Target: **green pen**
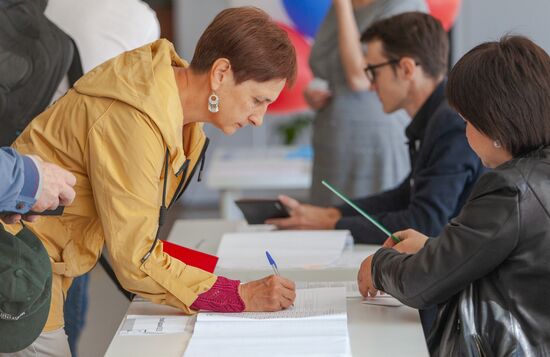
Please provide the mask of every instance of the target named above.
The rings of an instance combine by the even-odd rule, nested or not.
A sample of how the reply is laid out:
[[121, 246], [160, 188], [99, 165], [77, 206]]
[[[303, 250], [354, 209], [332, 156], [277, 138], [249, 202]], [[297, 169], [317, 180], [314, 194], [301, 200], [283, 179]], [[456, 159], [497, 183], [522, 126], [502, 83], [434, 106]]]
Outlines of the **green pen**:
[[334, 188], [328, 183], [325, 180], [321, 180], [322, 184], [332, 191], [335, 194], [345, 202], [366, 218], [373, 224], [383, 232], [392, 238], [395, 243], [400, 243], [401, 241], [391, 233], [383, 226], [372, 217], [362, 210], [357, 206], [350, 200]]

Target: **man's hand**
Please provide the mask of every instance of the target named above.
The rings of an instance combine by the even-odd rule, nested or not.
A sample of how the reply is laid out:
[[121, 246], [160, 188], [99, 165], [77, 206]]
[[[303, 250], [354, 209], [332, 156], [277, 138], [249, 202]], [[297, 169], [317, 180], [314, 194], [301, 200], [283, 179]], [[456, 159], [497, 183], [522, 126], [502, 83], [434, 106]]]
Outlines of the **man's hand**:
[[75, 192], [73, 188], [76, 183], [76, 179], [74, 175], [68, 171], [54, 164], [43, 161], [35, 156], [33, 157], [39, 164], [39, 169], [42, 181], [42, 190], [35, 204], [32, 208], [32, 211], [41, 212], [47, 209], [51, 210], [56, 208], [60, 205], [66, 206], [72, 203], [75, 197]]
[[294, 199], [284, 195], [279, 195], [279, 199], [289, 211], [290, 217], [288, 218], [269, 219], [265, 223], [274, 225], [281, 229], [334, 229], [338, 220], [340, 219], [341, 215], [340, 211], [335, 208], [330, 208], [319, 207], [307, 204], [302, 204]]
[[[56, 209], [60, 205], [66, 206], [72, 203], [75, 197], [75, 192], [73, 188], [76, 183], [76, 177], [68, 171], [52, 163], [45, 162], [38, 157], [33, 155], [34, 162], [37, 163], [41, 179], [42, 189], [38, 197], [36, 202], [31, 209], [32, 211], [39, 212]], [[21, 219], [29, 221], [35, 221], [39, 216], [33, 215], [28, 215], [14, 214], [2, 217], [3, 221], [8, 224], [18, 223]]]
[[383, 246], [394, 249], [401, 253], [414, 254], [424, 247], [425, 244], [428, 239], [428, 237], [424, 235], [419, 232], [412, 229], [402, 230], [404, 231], [395, 232], [393, 235], [398, 238], [401, 242], [396, 244], [390, 237], [384, 242]]
[[370, 295], [371, 296], [377, 296], [378, 290], [374, 286], [372, 279], [372, 264], [373, 254], [364, 260], [361, 265], [359, 270], [357, 279], [359, 290], [362, 296], [366, 297]]
[[295, 289], [295, 285], [292, 281], [278, 276], [272, 275], [262, 279], [246, 283], [239, 286], [239, 294], [245, 304], [245, 311], [256, 311], [260, 312], [265, 311], [278, 311], [287, 308], [293, 304], [296, 297]]

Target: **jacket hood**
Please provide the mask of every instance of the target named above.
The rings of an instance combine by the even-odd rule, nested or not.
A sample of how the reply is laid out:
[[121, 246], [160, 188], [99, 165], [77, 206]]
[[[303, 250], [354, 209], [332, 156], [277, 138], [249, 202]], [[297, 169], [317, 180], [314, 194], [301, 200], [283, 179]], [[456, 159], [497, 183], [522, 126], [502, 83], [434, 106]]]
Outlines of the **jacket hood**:
[[[190, 154], [205, 141], [201, 123], [187, 124], [183, 130], [183, 115], [177, 87], [172, 66], [187, 67], [188, 63], [179, 57], [170, 41], [162, 39], [130, 51], [126, 52], [105, 62], [92, 70], [75, 83], [74, 87], [77, 92], [90, 96], [109, 98], [123, 102], [135, 108], [149, 116], [160, 132], [169, 150], [173, 169], [176, 173], [182, 165], [186, 158], [185, 153]], [[186, 135], [184, 144], [182, 135]]]

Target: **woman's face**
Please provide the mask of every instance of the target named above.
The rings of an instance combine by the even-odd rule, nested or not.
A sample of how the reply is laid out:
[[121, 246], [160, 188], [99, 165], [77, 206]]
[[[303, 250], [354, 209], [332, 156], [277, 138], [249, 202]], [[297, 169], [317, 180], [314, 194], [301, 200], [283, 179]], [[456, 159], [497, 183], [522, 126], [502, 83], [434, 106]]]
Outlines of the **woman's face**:
[[495, 141], [479, 131], [465, 118], [466, 126], [466, 136], [469, 144], [472, 149], [479, 157], [485, 167], [494, 168], [512, 159], [512, 155], [503, 147], [499, 147], [495, 146]]
[[225, 80], [215, 94], [219, 97], [219, 111], [212, 114], [211, 123], [228, 135], [232, 134], [241, 128], [247, 125], [259, 126], [262, 124], [268, 105], [276, 100], [286, 83], [286, 79], [275, 79], [264, 82], [259, 82], [252, 80], [248, 80], [236, 85], [231, 75], [230, 80]]

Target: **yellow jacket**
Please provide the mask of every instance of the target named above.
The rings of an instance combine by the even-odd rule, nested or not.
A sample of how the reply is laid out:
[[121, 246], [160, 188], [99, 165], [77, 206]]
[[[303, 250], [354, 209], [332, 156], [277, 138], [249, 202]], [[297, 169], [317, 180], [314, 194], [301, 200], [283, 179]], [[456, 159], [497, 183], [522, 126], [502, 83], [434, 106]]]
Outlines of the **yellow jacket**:
[[201, 124], [189, 124], [183, 127], [183, 116], [172, 66], [188, 66], [174, 51], [172, 44], [164, 39], [125, 53], [102, 64], [81, 78], [67, 94], [32, 121], [14, 145], [20, 152], [36, 154], [69, 170], [77, 177], [76, 198], [61, 217], [44, 218], [29, 226], [43, 242], [51, 258], [55, 273], [52, 291], [52, 307], [45, 331], [49, 331], [63, 326], [63, 298], [74, 277], [84, 274], [92, 269], [106, 243], [116, 275], [126, 289], [158, 303], [169, 304], [191, 313], [189, 307], [199, 294], [209, 289], [217, 279], [215, 275], [183, 263], [164, 254], [161, 241], [144, 264], [140, 261], [152, 245], [158, 226], [164, 174], [165, 152], [169, 150], [169, 161], [167, 202], [171, 201], [183, 175], [177, 175], [186, 160], [190, 159], [187, 180], [197, 164], [206, 141]]

